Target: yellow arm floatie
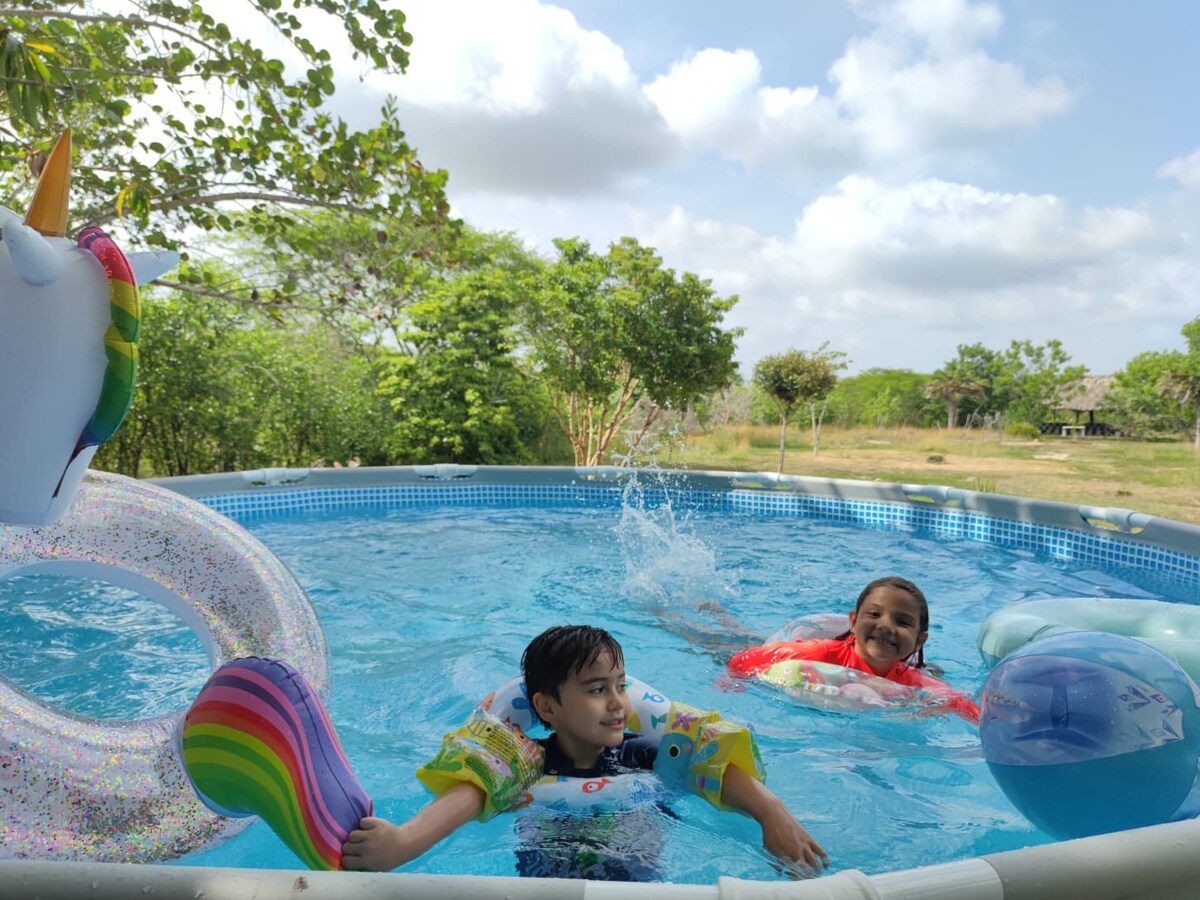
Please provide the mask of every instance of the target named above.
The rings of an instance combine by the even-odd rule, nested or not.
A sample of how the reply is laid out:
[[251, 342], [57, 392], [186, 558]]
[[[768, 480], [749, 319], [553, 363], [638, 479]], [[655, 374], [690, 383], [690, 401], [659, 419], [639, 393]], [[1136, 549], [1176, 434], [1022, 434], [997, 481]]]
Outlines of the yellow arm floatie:
[[732, 763], [748, 775], [761, 782], [766, 779], [753, 734], [746, 728], [722, 719], [719, 713], [699, 710], [682, 703], [673, 702], [668, 713], [667, 730], [661, 739], [654, 767], [655, 772], [666, 780], [682, 784], [719, 809], [729, 809], [721, 801], [721, 791], [726, 767]]
[[484, 792], [486, 798], [478, 821], [487, 821], [498, 813], [518, 806], [527, 788], [541, 776], [543, 767], [543, 754], [540, 746], [486, 711], [477, 708], [461, 728], [444, 736], [440, 750], [431, 761], [417, 770], [416, 776], [430, 791], [439, 794], [461, 782], [472, 782]]

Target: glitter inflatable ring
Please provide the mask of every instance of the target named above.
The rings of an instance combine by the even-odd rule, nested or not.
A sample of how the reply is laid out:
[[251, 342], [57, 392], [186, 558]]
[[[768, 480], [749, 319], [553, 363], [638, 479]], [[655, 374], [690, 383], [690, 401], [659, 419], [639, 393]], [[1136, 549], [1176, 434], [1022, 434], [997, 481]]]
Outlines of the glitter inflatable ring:
[[[282, 562], [240, 526], [196, 502], [153, 485], [114, 475], [88, 472], [70, 510], [54, 525], [32, 528], [0, 525], [0, 578], [45, 573], [103, 580], [161, 602], [189, 625], [205, 645], [214, 671], [229, 660], [252, 655], [285, 659], [322, 695], [328, 688], [327, 646], [317, 616], [304, 592]], [[198, 797], [183, 766], [178, 733], [185, 712], [126, 722], [80, 717], [47, 704], [0, 676], [0, 858], [149, 862], [171, 859], [210, 848], [243, 830], [253, 820], [224, 818], [209, 810]]]

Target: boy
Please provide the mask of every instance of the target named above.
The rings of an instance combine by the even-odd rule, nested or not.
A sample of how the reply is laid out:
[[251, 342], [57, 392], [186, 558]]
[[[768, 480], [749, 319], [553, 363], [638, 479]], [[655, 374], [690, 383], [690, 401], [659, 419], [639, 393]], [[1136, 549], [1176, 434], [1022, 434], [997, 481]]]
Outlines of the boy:
[[[656, 748], [649, 739], [626, 734], [625, 725], [633, 710], [627, 691], [622, 648], [606, 631], [588, 626], [560, 626], [543, 632], [529, 644], [521, 660], [528, 695], [536, 713], [553, 733], [537, 743], [541, 746], [540, 774], [593, 778], [653, 766]], [[437, 768], [438, 759], [417, 773], [425, 783], [442, 793], [412, 818], [399, 826], [375, 817], [365, 817], [343, 846], [343, 866], [351, 870], [390, 870], [418, 856], [471, 819], [508, 807], [511, 790], [499, 802], [474, 780], [446, 780], [446, 770]], [[730, 762], [722, 772], [718, 802], [753, 817], [762, 829], [763, 847], [785, 864], [811, 875], [829, 862], [823, 850], [787, 809], [757, 778]], [[466, 770], [458, 763], [451, 768]]]

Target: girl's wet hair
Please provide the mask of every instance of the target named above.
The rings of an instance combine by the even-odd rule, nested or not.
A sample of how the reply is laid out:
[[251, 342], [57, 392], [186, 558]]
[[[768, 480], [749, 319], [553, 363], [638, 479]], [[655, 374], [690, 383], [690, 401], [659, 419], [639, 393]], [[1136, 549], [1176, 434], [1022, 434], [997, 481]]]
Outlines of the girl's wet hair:
[[[910, 580], [897, 576], [887, 576], [875, 580], [866, 585], [860, 593], [855, 606], [855, 614], [859, 611], [863, 603], [875, 589], [883, 587], [894, 587], [907, 593], [915, 599], [919, 606], [919, 632], [927, 632], [929, 625], [929, 613], [927, 600], [922, 591]], [[915, 668], [925, 668], [926, 664], [923, 657], [923, 646], [915, 652], [916, 661], [911, 663], [912, 655], [906, 661]], [[852, 632], [848, 630], [835, 638], [841, 640], [850, 636]]]
[[610, 653], [615, 668], [623, 665], [623, 652], [619, 643], [604, 629], [583, 625], [569, 625], [550, 628], [533, 639], [526, 648], [520, 661], [529, 701], [540, 691], [560, 701], [559, 688], [573, 674], [577, 675], [603, 654]]

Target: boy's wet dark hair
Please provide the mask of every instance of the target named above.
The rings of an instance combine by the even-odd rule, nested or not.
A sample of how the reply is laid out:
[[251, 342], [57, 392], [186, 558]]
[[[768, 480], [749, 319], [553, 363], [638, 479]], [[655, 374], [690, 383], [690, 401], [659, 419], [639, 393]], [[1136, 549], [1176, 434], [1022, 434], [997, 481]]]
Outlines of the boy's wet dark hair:
[[[929, 624], [929, 613], [928, 604], [925, 596], [918, 586], [909, 580], [899, 576], [887, 576], [875, 580], [866, 585], [860, 593], [856, 602], [855, 609], [856, 614], [860, 609], [863, 603], [876, 588], [885, 587], [894, 587], [907, 593], [917, 601], [919, 606], [919, 632], [927, 632]], [[916, 662], [910, 664], [915, 668], [923, 668], [927, 665], [923, 659], [923, 646], [915, 652]], [[851, 631], [847, 630], [835, 639], [844, 639], [850, 636]]]
[[568, 625], [550, 628], [535, 637], [526, 648], [521, 659], [522, 672], [530, 702], [537, 692], [545, 693], [559, 701], [559, 687], [573, 674], [578, 674], [604, 653], [610, 653], [615, 667], [623, 665], [623, 652], [619, 643], [604, 629], [583, 625]]

